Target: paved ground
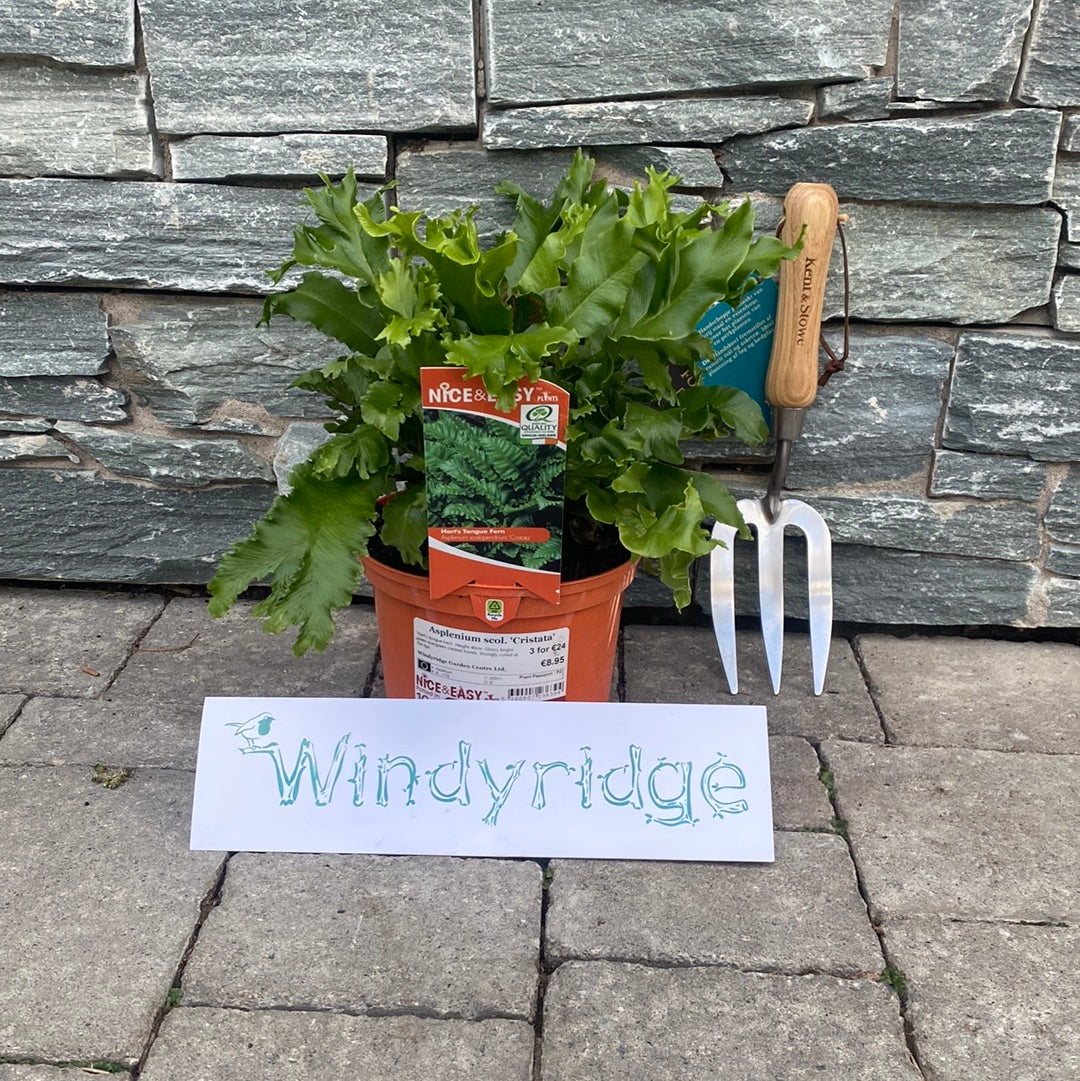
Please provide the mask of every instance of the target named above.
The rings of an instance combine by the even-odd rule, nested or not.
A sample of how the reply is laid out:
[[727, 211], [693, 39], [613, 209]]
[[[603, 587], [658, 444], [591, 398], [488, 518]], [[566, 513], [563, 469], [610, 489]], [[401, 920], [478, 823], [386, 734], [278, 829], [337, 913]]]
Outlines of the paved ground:
[[[186, 848], [200, 711], [204, 694], [362, 695], [378, 689], [371, 610], [350, 609], [331, 651], [299, 662], [242, 613], [213, 624], [198, 599], [25, 588], [0, 590], [0, 1081], [76, 1081], [88, 1067], [152, 1081], [315, 1079], [523, 1081], [788, 1081], [1074, 1081], [1080, 1074], [1080, 651], [1070, 645], [870, 636], [835, 643], [826, 694], [811, 698], [804, 641], [789, 640], [782, 695], [771, 697], [755, 635], [740, 641], [741, 700], [769, 706], [778, 852], [772, 866], [553, 861], [546, 871], [535, 861], [195, 853]], [[621, 642], [622, 694], [631, 701], [729, 701], [709, 630], [629, 626]], [[134, 770], [120, 788], [93, 783], [95, 763]]]

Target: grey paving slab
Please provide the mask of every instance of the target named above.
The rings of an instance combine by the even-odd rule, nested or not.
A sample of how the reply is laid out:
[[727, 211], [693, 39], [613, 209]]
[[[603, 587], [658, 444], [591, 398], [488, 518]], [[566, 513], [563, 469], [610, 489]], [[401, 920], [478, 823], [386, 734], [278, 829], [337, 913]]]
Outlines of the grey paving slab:
[[[60, 1068], [48, 1065], [8, 1064], [0, 1064], [0, 1081], [86, 1081], [90, 1075], [87, 1070], [77, 1067]], [[110, 1069], [107, 1076], [124, 1081], [132, 1076], [125, 1071], [115, 1073]]]
[[917, 915], [1034, 921], [1071, 919], [1080, 913], [1080, 897], [1075, 889], [1080, 829], [1080, 756], [1025, 754], [984, 750], [890, 747], [827, 741], [820, 750], [835, 779], [839, 815], [847, 821], [853, 852], [873, 912], [877, 918]]
[[1080, 650], [1068, 643], [1019, 643], [951, 637], [899, 637], [864, 635], [855, 640], [875, 698], [892, 742], [911, 745], [954, 746], [1060, 753], [1080, 753]]
[[828, 829], [834, 815], [826, 788], [819, 779], [820, 763], [812, 746], [804, 738], [789, 736], [774, 736], [769, 739], [770, 768], [774, 826], [783, 829]]
[[93, 783], [89, 769], [4, 769], [0, 769], [0, 922], [0, 1047], [6, 1057], [66, 1062], [97, 1060], [132, 1064], [141, 1054], [156, 1014], [166, 998], [203, 901], [216, 881], [222, 857], [215, 853], [189, 853], [187, 831], [192, 791], [191, 776], [163, 771], [140, 771], [114, 791]]
[[185, 1002], [192, 1005], [339, 1009], [353, 1012], [406, 1011], [469, 1019], [491, 1017], [532, 1018], [536, 990], [541, 902], [541, 871], [535, 862], [433, 858], [239, 854], [230, 862], [221, 904], [208, 917], [184, 977]]
[[263, 632], [261, 621], [251, 616], [252, 604], [241, 603], [219, 621], [211, 618], [204, 598], [177, 598], [172, 601], [110, 689], [107, 698], [112, 703], [156, 704], [179, 710], [201, 709], [203, 698], [209, 695], [243, 696], [360, 697], [373, 665], [377, 636], [373, 607], [359, 606], [344, 609], [337, 617], [337, 630], [331, 645], [321, 654], [310, 652], [300, 659], [292, 655], [293, 634], [271, 635]]
[[1075, 976], [1080, 963], [1080, 929], [1048, 926], [960, 923], [933, 919], [896, 921], [885, 926], [885, 940], [895, 963], [904, 974], [907, 986], [907, 1015], [912, 1025], [917, 1053], [924, 1070], [937, 1081], [1070, 1081], [1080, 1075], [1080, 987]]
[[325, 1013], [216, 1010], [181, 1007], [167, 1014], [141, 1076], [144, 1081], [265, 1081], [270, 1077], [290, 1081], [335, 1081], [342, 1078], [363, 1078], [367, 1081], [431, 1081], [436, 1078], [468, 1078], [472, 1081], [530, 1081], [534, 1032], [526, 1022], [497, 1019], [469, 1022], [412, 1017], [364, 1018]]
[[554, 860], [545, 942], [545, 959], [556, 963], [570, 959], [630, 961], [674, 965], [732, 965], [740, 968], [797, 973], [811, 970], [849, 977], [877, 974], [885, 962], [859, 893], [846, 842], [835, 834], [796, 832], [776, 834], [777, 856], [775, 864], [745, 865]]
[[201, 709], [193, 703], [183, 709], [155, 702], [79, 700], [41, 697], [30, 699], [17, 719], [0, 740], [0, 765], [92, 765], [98, 763], [127, 768], [167, 768], [193, 771], [196, 765]]
[[541, 1071], [543, 1081], [704, 1081], [745, 1081], [813, 1079], [824, 1081], [917, 1081], [921, 1077], [908, 1058], [896, 998], [881, 984], [814, 975], [791, 976], [712, 969], [654, 969], [625, 964], [569, 962], [556, 969], [547, 989]]
[[736, 635], [740, 694], [731, 696], [711, 628], [630, 627], [624, 630], [626, 693], [627, 701], [652, 702], [705, 702], [766, 705], [770, 734], [799, 735], [815, 740], [834, 735], [852, 739], [881, 741], [884, 735], [849, 643], [834, 639], [824, 693], [816, 698], [812, 693], [808, 636], [795, 634], [785, 635], [784, 669], [780, 695], [773, 695], [760, 634], [747, 631]]
[[0, 694], [0, 735], [4, 732], [18, 711], [20, 707], [26, 700], [24, 696], [17, 694]]
[[125, 661], [131, 648], [162, 610], [165, 600], [158, 596], [85, 591], [11, 588], [0, 590], [0, 692], [86, 697], [99, 696]]

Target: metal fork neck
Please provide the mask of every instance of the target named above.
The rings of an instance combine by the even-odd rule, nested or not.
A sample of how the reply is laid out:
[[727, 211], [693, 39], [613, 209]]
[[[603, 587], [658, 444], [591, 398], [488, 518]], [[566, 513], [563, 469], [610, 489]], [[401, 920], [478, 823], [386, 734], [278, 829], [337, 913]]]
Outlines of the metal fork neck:
[[780, 513], [780, 499], [790, 459], [792, 445], [801, 433], [806, 413], [806, 408], [773, 407], [773, 413], [776, 453], [771, 474], [763, 501], [765, 514], [770, 524], [775, 523]]

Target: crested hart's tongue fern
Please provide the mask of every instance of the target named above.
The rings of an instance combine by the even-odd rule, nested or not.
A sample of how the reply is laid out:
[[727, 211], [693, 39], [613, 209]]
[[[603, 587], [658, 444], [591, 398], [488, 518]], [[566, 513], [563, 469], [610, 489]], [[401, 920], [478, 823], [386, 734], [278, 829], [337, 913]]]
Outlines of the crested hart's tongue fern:
[[[311, 324], [343, 345], [342, 357], [297, 379], [296, 385], [321, 394], [332, 411], [331, 438], [292, 473], [290, 494], [279, 497], [251, 534], [226, 553], [210, 586], [212, 614], [223, 615], [250, 584], [269, 580], [269, 595], [254, 609], [272, 632], [298, 626], [295, 653], [326, 646], [333, 632], [332, 611], [350, 603], [360, 575], [358, 559], [376, 533], [406, 561], [422, 567], [427, 521], [419, 368], [454, 365], [479, 378], [502, 409], [510, 406], [519, 380], [549, 379], [571, 393], [564, 494], [567, 508], [615, 528], [626, 552], [655, 562], [680, 607], [689, 602], [689, 566], [715, 546], [704, 524], [709, 517], [742, 527], [735, 501], [716, 477], [684, 466], [681, 440], [725, 438], [760, 444], [768, 434], [758, 407], [741, 391], [695, 383], [696, 365], [712, 348], [694, 329], [703, 312], [718, 299], [734, 303], [795, 251], [771, 236], [754, 237], [751, 204], [674, 210], [670, 192], [679, 178], [649, 170], [646, 182], [626, 193], [593, 178], [594, 162], [579, 152], [546, 203], [507, 182], [496, 189], [517, 207], [513, 228], [482, 247], [473, 209], [436, 217], [386, 207], [386, 191], [359, 202], [354, 175], [305, 193], [318, 222], [296, 227], [292, 256], [271, 277], [292, 287], [267, 297], [263, 316], [284, 315]], [[512, 502], [507, 464], [492, 450], [480, 475], [492, 479], [487, 494]], [[460, 497], [480, 499], [484, 485]]]

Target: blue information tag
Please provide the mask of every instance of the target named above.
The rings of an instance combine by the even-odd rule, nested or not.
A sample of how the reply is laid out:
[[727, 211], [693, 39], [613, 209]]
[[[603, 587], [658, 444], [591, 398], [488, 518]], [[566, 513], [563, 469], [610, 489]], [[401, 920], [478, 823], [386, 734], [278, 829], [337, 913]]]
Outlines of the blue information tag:
[[772, 414], [765, 398], [765, 380], [771, 352], [777, 308], [778, 287], [775, 279], [766, 279], [745, 296], [736, 309], [725, 302], [716, 302], [697, 323], [697, 331], [712, 343], [714, 356], [700, 361], [703, 384], [732, 386], [745, 392], [761, 406], [765, 420], [772, 427]]

